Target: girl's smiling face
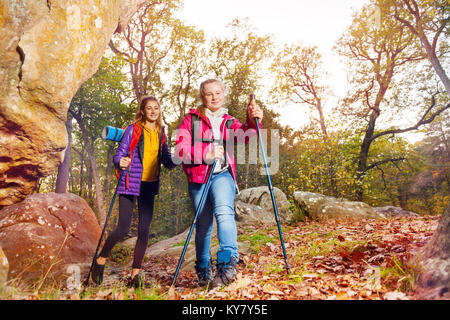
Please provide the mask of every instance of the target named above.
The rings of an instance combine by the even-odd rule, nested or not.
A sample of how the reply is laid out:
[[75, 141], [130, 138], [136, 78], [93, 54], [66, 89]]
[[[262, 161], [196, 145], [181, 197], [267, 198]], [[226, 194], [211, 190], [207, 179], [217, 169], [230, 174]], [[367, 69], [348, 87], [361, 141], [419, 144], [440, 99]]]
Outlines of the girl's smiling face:
[[146, 121], [150, 122], [154, 122], [159, 118], [161, 111], [160, 112], [160, 107], [157, 101], [151, 100], [149, 100], [146, 104], [145, 109], [144, 109]]
[[214, 112], [220, 109], [224, 104], [224, 91], [220, 83], [218, 82], [216, 82], [206, 83], [203, 89], [202, 96], [204, 105], [211, 111]]

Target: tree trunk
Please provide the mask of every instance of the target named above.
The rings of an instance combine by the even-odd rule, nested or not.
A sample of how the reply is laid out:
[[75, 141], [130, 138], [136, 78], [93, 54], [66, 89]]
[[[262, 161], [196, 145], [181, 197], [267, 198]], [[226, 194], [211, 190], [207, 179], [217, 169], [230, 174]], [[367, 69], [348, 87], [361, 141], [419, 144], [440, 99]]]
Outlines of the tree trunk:
[[110, 197], [110, 191], [111, 185], [110, 181], [112, 168], [113, 158], [114, 148], [113, 144], [108, 147], [107, 158], [107, 165], [105, 175], [106, 178], [105, 183], [104, 192], [105, 196], [104, 200], [106, 204], [110, 202], [109, 195]]
[[92, 183], [93, 181], [92, 176], [93, 178], [92, 171], [92, 166], [89, 166], [88, 164], [87, 169], [87, 191], [87, 195], [88, 201], [92, 207], [94, 203], [93, 197], [94, 199], [93, 192]]
[[[405, 20], [398, 15], [394, 13], [394, 17], [404, 25], [414, 34], [419, 38], [423, 48], [425, 49], [427, 56], [431, 63], [436, 73], [442, 82], [446, 90], [449, 97], [450, 97], [450, 80], [436, 54], [436, 50], [437, 40], [444, 30], [445, 24], [437, 30], [431, 42], [427, 36], [427, 32], [423, 28], [421, 22], [423, 18], [420, 13], [418, 1], [413, 0], [411, 4], [406, 6], [406, 10], [413, 16], [414, 22]], [[399, 4], [400, 8], [405, 4], [406, 4], [410, 1], [403, 1], [403, 5], [402, 3]], [[418, 8], [415, 11], [414, 8]]]
[[316, 108], [319, 114], [319, 123], [320, 121], [321, 130], [325, 140], [329, 139], [328, 138], [328, 134], [326, 128], [325, 119], [323, 114], [322, 105], [320, 99], [316, 98]]
[[[417, 34], [422, 44], [422, 47], [426, 50], [427, 56], [431, 63], [436, 73], [442, 82], [450, 98], [450, 80], [440, 62], [436, 54], [436, 49], [435, 44], [431, 44], [426, 35], [425, 31], [421, 28], [417, 30], [416, 34]], [[412, 27], [407, 25], [414, 34], [414, 30], [410, 28]]]
[[[335, 166], [336, 165], [335, 160], [332, 155], [330, 155], [328, 172], [331, 190], [331, 195], [335, 197], [338, 197], [337, 183], [336, 181]], [[316, 98], [317, 103], [316, 104], [316, 108], [319, 114], [319, 120], [323, 138], [324, 143], [328, 146], [329, 144], [329, 139], [326, 127], [325, 118], [323, 114], [322, 105], [320, 99]]]
[[369, 121], [360, 151], [358, 159], [357, 174], [356, 179], [357, 183], [356, 192], [356, 201], [362, 201], [363, 197], [363, 189], [364, 177], [366, 173], [367, 169], [367, 162], [370, 146], [372, 142], [372, 138], [374, 133], [376, 121], [378, 117], [378, 113], [373, 112], [370, 117]]
[[67, 189], [67, 184], [69, 176], [70, 163], [71, 141], [72, 121], [72, 117], [67, 117], [66, 125], [68, 136], [68, 144], [65, 151], [64, 161], [60, 165], [58, 168], [57, 178], [56, 182], [55, 193], [66, 193]]
[[74, 117], [79, 125], [82, 136], [91, 166], [92, 174], [94, 182], [96, 194], [95, 196], [97, 204], [97, 207], [99, 211], [99, 223], [102, 228], [106, 218], [106, 214], [103, 205], [103, 200], [104, 198], [98, 172], [97, 165], [94, 154], [93, 146], [89, 141], [88, 137], [83, 120], [79, 115], [73, 114]]
[[417, 295], [423, 299], [434, 299], [439, 298], [450, 299], [450, 204], [449, 204], [442, 215], [438, 226], [433, 236], [423, 249], [418, 258], [423, 270], [418, 283]]
[[449, 97], [450, 97], [450, 80], [442, 66], [434, 51], [430, 48], [427, 48], [427, 46], [425, 46], [428, 56], [433, 67], [438, 76], [442, 82], [446, 90]]
[[409, 193], [408, 192], [408, 186], [400, 183], [399, 181], [398, 183], [398, 188], [397, 186], [398, 194], [398, 200], [401, 208], [407, 210], [408, 210], [408, 197]]
[[84, 144], [81, 151], [79, 151], [74, 148], [73, 147], [74, 151], [76, 151], [80, 158], [79, 181], [79, 186], [78, 195], [81, 197], [83, 197], [82, 191], [82, 187], [84, 182], [83, 175], [85, 159], [84, 158]]

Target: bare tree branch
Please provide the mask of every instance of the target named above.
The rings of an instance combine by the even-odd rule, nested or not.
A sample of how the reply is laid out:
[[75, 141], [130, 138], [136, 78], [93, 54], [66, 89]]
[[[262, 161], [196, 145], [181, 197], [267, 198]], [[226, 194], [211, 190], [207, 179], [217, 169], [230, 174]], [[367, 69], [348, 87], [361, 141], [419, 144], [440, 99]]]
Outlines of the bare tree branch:
[[442, 107], [435, 112], [428, 116], [431, 111], [434, 107], [436, 103], [435, 98], [436, 92], [432, 97], [432, 102], [431, 104], [424, 113], [420, 120], [412, 126], [406, 128], [400, 129], [393, 129], [380, 132], [372, 136], [371, 139], [372, 141], [382, 136], [392, 134], [397, 134], [411, 131], [419, 129], [420, 126], [425, 125], [431, 123], [434, 119], [445, 111], [450, 109], [450, 103]]

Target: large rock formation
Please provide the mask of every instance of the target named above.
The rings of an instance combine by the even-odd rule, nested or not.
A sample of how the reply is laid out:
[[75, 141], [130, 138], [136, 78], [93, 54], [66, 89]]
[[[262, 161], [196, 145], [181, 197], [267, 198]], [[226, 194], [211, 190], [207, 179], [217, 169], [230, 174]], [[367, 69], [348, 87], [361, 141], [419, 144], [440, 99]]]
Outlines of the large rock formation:
[[390, 206], [385, 206], [383, 207], [373, 207], [373, 211], [374, 210], [380, 215], [387, 218], [390, 217], [401, 217], [418, 216], [418, 214], [401, 208], [400, 207]]
[[[262, 187], [249, 188], [241, 191], [239, 195], [236, 198], [235, 209], [237, 221], [242, 224], [272, 224], [276, 223], [274, 215], [272, 200], [268, 186], [260, 186]], [[293, 219], [293, 214], [290, 209], [290, 205], [285, 194], [278, 188], [274, 187], [273, 191], [277, 207], [279, 218], [282, 223], [288, 222]]]
[[18, 1], [6, 0], [0, 2], [0, 84], [0, 162], [0, 208], [20, 201], [32, 192], [38, 179], [52, 173], [62, 161], [63, 153], [68, 141], [65, 123], [70, 102], [80, 85], [95, 73], [108, 43], [114, 31], [122, 29], [144, 0], [48, 0]]
[[423, 249], [420, 255], [416, 257], [417, 262], [421, 264], [422, 270], [418, 283], [417, 294], [418, 299], [450, 299], [450, 203], [443, 213], [436, 231], [431, 239]]
[[59, 281], [64, 280], [69, 265], [77, 265], [88, 264], [91, 260], [100, 236], [101, 231], [95, 216], [85, 200], [73, 194], [63, 194], [49, 193], [47, 194], [35, 194], [28, 197], [23, 201], [0, 210], [0, 244], [9, 262], [9, 278], [21, 280], [38, 280], [42, 278], [48, 273], [47, 278]]
[[363, 218], [381, 218], [385, 216], [379, 214], [371, 207], [365, 203], [354, 201], [348, 201], [344, 199], [338, 199], [333, 197], [315, 193], [298, 191], [293, 194], [294, 201], [311, 219], [316, 220], [332, 218], [352, 218], [356, 219]]
[[7, 258], [0, 245], [0, 292], [5, 287], [7, 279], [9, 268], [9, 263]]

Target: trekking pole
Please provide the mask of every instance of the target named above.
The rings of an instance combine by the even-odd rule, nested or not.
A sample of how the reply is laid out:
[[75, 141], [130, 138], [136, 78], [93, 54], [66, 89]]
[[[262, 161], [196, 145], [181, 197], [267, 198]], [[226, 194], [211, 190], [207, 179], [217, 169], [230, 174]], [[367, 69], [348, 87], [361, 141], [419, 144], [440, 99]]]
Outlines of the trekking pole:
[[109, 211], [106, 217], [102, 232], [98, 243], [95, 251], [88, 275], [83, 284], [86, 287], [89, 283], [89, 281], [92, 270], [95, 260], [97, 257], [98, 250], [102, 241], [110, 215], [112, 211], [113, 205], [115, 201], [120, 184], [125, 172], [126, 171], [128, 171], [128, 167], [127, 170], [122, 170], [121, 171], [115, 191], [109, 208]]
[[[274, 195], [273, 188], [269, 172], [265, 151], [260, 131], [260, 127], [258, 118], [255, 118], [256, 125], [259, 139], [260, 146], [263, 157], [266, 173], [268, 185], [271, 197], [274, 210], [275, 218], [278, 228], [279, 235], [283, 251], [285, 263], [285, 267], [288, 274], [289, 274], [291, 268], [287, 260], [287, 257], [283, 238], [282, 233], [280, 222]], [[255, 95], [251, 93], [249, 105], [255, 102]]]
[[187, 249], [192, 233], [197, 220], [198, 216], [202, 210], [206, 200], [209, 190], [211, 183], [211, 178], [215, 168], [217, 162], [217, 158], [212, 165], [211, 169], [209, 174], [203, 191], [191, 226], [181, 255], [179, 259], [175, 274], [171, 286], [174, 286], [182, 263], [184, 258], [185, 253]]

